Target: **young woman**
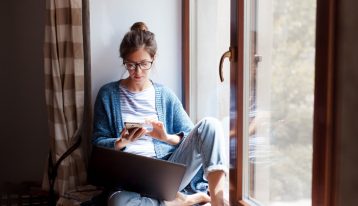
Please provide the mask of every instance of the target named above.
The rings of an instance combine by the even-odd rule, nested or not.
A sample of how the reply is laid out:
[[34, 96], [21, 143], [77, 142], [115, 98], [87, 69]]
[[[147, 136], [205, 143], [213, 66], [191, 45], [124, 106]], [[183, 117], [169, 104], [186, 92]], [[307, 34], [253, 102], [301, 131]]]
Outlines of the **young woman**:
[[[154, 33], [150, 32], [144, 23], [138, 22], [132, 26], [130, 31], [126, 33], [120, 45], [119, 53], [125, 67], [129, 74], [128, 78], [106, 84], [100, 89], [95, 103], [93, 140], [94, 144], [113, 148], [127, 152], [158, 158], [187, 165], [187, 168], [175, 201], [163, 201], [142, 196], [136, 193], [125, 191], [114, 192], [109, 198], [108, 205], [124, 205], [128, 206], [147, 205], [177, 205], [181, 206], [209, 202], [214, 206], [224, 205], [223, 194], [225, 176], [228, 171], [222, 149], [223, 136], [220, 123], [215, 118], [206, 118], [194, 125], [183, 108], [181, 103], [172, 91], [166, 87], [150, 80], [150, 72], [156, 57], [157, 46]], [[145, 120], [153, 127], [150, 131], [145, 128], [138, 128], [127, 130], [124, 126], [124, 121]], [[208, 181], [210, 197], [206, 194]]]

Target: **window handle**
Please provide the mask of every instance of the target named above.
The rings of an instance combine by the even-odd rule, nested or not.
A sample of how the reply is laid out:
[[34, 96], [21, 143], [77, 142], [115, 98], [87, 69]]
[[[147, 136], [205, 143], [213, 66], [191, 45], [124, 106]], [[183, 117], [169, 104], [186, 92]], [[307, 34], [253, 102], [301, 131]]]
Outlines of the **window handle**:
[[263, 58], [261, 55], [255, 54], [254, 56], [254, 60], [256, 64], [257, 64], [262, 61], [262, 57]]
[[229, 58], [229, 61], [232, 61], [233, 55], [234, 57], [233, 53], [234, 51], [232, 47], [230, 47], [228, 52], [227, 50], [221, 57], [219, 65], [219, 74], [221, 82], [225, 81], [224, 80], [223, 69], [223, 63], [225, 58]]

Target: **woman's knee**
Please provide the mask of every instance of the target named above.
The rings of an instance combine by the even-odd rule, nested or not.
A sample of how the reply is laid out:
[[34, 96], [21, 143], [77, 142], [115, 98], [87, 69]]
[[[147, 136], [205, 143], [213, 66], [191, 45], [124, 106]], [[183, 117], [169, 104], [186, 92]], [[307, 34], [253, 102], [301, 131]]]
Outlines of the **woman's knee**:
[[[118, 192], [114, 192], [108, 199], [108, 206], [116, 206], [129, 205], [129, 204], [133, 206], [140, 205], [141, 203], [139, 199], [140, 195], [137, 193], [125, 191], [116, 191]], [[139, 204], [136, 204], [137, 203]]]
[[218, 119], [211, 117], [204, 117], [199, 123], [199, 133], [201, 134], [205, 134], [204, 136], [217, 133], [222, 131], [221, 126], [221, 124]]
[[147, 197], [142, 196], [138, 193], [126, 191], [119, 191], [114, 193], [109, 197], [108, 202], [108, 206], [139, 206], [143, 205], [148, 206], [160, 206], [165, 204], [161, 201]]

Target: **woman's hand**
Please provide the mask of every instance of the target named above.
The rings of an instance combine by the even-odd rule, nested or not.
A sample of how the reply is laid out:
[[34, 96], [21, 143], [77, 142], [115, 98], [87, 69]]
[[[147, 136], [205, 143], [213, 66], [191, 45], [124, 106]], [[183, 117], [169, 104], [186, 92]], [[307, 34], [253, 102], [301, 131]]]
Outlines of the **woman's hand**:
[[135, 128], [128, 130], [125, 128], [124, 128], [121, 133], [121, 137], [116, 140], [115, 145], [115, 149], [118, 150], [122, 149], [127, 145], [132, 142], [136, 140], [148, 132], [145, 128]]
[[162, 122], [154, 120], [148, 120], [147, 122], [151, 124], [153, 128], [152, 131], [147, 134], [161, 141], [166, 142], [168, 138], [168, 136], [165, 130], [164, 124]]
[[148, 120], [147, 122], [151, 124], [152, 124], [153, 129], [152, 131], [147, 133], [149, 135], [161, 141], [174, 145], [178, 144], [180, 141], [180, 137], [176, 135], [173, 135], [167, 134], [163, 123], [159, 121], [153, 120]]

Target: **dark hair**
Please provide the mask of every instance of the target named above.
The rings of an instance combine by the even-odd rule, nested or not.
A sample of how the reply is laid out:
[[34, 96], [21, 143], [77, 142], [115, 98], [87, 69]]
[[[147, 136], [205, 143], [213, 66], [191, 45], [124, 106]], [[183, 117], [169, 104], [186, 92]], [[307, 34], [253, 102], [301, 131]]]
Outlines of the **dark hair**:
[[130, 30], [140, 30], [147, 31], [149, 30], [145, 23], [143, 22], [138, 22], [134, 23], [131, 27]]
[[150, 32], [144, 22], [136, 22], [131, 26], [131, 30], [125, 34], [119, 48], [120, 58], [125, 59], [132, 53], [136, 51], [141, 48], [144, 48], [149, 54], [153, 59], [155, 55], [157, 50], [157, 44], [156, 42], [154, 33]]

